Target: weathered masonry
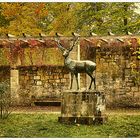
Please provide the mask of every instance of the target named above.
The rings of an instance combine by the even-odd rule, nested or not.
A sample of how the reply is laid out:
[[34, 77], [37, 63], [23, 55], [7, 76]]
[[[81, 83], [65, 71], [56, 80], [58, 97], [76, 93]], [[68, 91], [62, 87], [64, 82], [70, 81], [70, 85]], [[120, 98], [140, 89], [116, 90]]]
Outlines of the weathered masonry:
[[[61, 91], [69, 88], [70, 76], [68, 70], [64, 67], [62, 54], [58, 49], [53, 37], [46, 37], [41, 40], [34, 38], [23, 39], [21, 38], [9, 40], [10, 39], [0, 39], [0, 81], [8, 80], [10, 85], [11, 91], [11, 96], [14, 104], [21, 105], [31, 105], [33, 99], [46, 100], [59, 100], [60, 98]], [[95, 73], [97, 86], [97, 90], [104, 91], [108, 98], [116, 96], [124, 96], [130, 94], [138, 97], [140, 93], [140, 61], [139, 57], [140, 45], [140, 36], [108, 36], [106, 37], [80, 37], [79, 45], [80, 47], [75, 46], [74, 50], [71, 54], [72, 59], [91, 60], [97, 63], [97, 68]], [[84, 74], [80, 74], [80, 89], [88, 87], [90, 80], [88, 76]], [[67, 49], [69, 46], [71, 37], [61, 37], [61, 42]], [[75, 86], [75, 82], [73, 86]]]

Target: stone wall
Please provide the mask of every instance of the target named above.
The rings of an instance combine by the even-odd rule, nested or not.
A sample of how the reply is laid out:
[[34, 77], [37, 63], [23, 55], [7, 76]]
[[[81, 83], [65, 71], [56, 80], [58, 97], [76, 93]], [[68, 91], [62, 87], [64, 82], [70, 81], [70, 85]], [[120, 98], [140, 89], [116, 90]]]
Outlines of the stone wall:
[[[95, 48], [85, 46], [85, 49], [81, 48], [81, 60], [87, 59], [96, 62], [97, 66], [95, 74], [96, 80], [97, 90], [102, 91], [109, 97], [129, 95], [133, 95], [134, 97], [138, 97], [140, 93], [140, 82], [137, 81], [140, 77], [140, 60], [137, 60], [136, 57], [131, 54], [130, 48], [116, 47], [105, 48], [101, 47]], [[68, 71], [62, 66], [47, 66], [49, 65], [43, 66], [36, 66], [20, 66], [10, 70], [10, 66], [5, 68], [1, 66], [0, 73], [0, 80], [1, 82], [7, 79], [11, 82], [11, 88], [12, 90], [11, 95], [17, 100], [18, 104], [25, 105], [30, 105], [32, 97], [39, 98], [50, 99], [54, 98], [56, 99], [60, 98], [61, 91], [69, 88], [70, 80], [70, 76]], [[88, 75], [84, 74], [80, 74], [80, 87], [83, 88], [88, 87], [90, 83], [90, 79]], [[77, 60], [77, 51], [76, 47], [71, 53], [70, 57]], [[73, 88], [76, 88], [76, 83], [74, 80]], [[135, 64], [135, 66], [132, 66], [133, 61]], [[64, 61], [62, 59], [61, 63]], [[11, 72], [11, 77], [10, 75]]]
[[[125, 50], [124, 48], [117, 49], [109, 48], [104, 49], [99, 48], [97, 49], [96, 50], [96, 60], [97, 66], [96, 73], [97, 89], [100, 90], [104, 90], [106, 93], [106, 95], [116, 96], [127, 95], [125, 94], [130, 94], [134, 96], [139, 96], [140, 94], [140, 81], [136, 81], [138, 80], [136, 79], [140, 77], [140, 60], [137, 60], [136, 56], [133, 56], [131, 55], [129, 50]], [[132, 70], [132, 62], [136, 63], [135, 67]]]
[[29, 104], [32, 97], [33, 98], [42, 99], [46, 99], [51, 100], [55, 98], [56, 100], [59, 99], [60, 99], [60, 95], [62, 90], [68, 89], [69, 85], [69, 74], [67, 70], [64, 67], [60, 66], [51, 67], [47, 66], [41, 67], [34, 66], [32, 67], [19, 67], [19, 75], [20, 92], [19, 90], [20, 98], [20, 103], [23, 104]]
[[[116, 49], [114, 48], [93, 48], [93, 50], [90, 49], [90, 56], [89, 60], [96, 62], [97, 66], [96, 71], [94, 74], [96, 78], [96, 80], [97, 90], [102, 91], [106, 94], [107, 98], [116, 96], [120, 97], [126, 95], [128, 95], [139, 96], [140, 90], [140, 83], [137, 83], [135, 78], [139, 77], [140, 76], [140, 72], [136, 68], [132, 70], [131, 62], [136, 62], [139, 69], [140, 63], [139, 59], [138, 61], [135, 56], [131, 56], [130, 51], [123, 48]], [[55, 97], [57, 98], [55, 99], [59, 98], [62, 91], [69, 88], [70, 80], [70, 76], [68, 70], [61, 66], [50, 66], [52, 67], [47, 66], [41, 67], [34, 66], [32, 67], [19, 67], [19, 82], [21, 91], [20, 93], [23, 97], [23, 91], [26, 91], [22, 89], [26, 89], [28, 91], [28, 95], [26, 92], [26, 100], [21, 99], [21, 101], [26, 101], [32, 97], [33, 95], [37, 98], [47, 98], [48, 100]], [[80, 74], [80, 85], [81, 89], [84, 88], [88, 88], [88, 87], [90, 83], [90, 79], [88, 75], [84, 74]], [[77, 52], [76, 48], [75, 50], [71, 55], [72, 58], [76, 57], [76, 50]], [[76, 83], [74, 80], [73, 87], [74, 88], [76, 88]], [[137, 72], [137, 76], [134, 72], [133, 71]], [[94, 86], [95, 85], [92, 85], [92, 90]], [[94, 55], [91, 54], [92, 51]], [[95, 56], [96, 53], [96, 58]]]

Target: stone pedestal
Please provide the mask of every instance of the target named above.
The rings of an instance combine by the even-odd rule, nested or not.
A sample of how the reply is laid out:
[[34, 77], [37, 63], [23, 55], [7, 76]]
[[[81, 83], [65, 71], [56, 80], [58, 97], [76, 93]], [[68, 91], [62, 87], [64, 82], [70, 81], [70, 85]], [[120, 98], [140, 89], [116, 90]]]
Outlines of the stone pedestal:
[[61, 108], [61, 115], [58, 119], [59, 122], [63, 123], [72, 124], [70, 123], [87, 124], [102, 124], [107, 121], [107, 117], [104, 112], [105, 110], [105, 97], [103, 93], [98, 91], [77, 91], [73, 91], [67, 90], [69, 91], [64, 91], [62, 95]]

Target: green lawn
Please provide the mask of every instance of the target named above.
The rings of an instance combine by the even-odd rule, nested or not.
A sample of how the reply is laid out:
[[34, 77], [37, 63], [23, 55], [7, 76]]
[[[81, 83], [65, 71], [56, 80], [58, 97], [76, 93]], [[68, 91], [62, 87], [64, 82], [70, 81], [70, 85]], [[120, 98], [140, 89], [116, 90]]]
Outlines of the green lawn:
[[8, 119], [4, 120], [0, 120], [0, 137], [30, 137], [34, 138], [43, 137], [48, 137], [52, 138], [57, 137], [70, 137], [68, 138], [77, 137], [81, 138], [84, 137], [88, 138], [111, 137], [140, 137], [140, 116], [136, 115], [125, 115], [119, 116], [115, 115], [113, 116], [109, 116], [109, 119], [107, 123], [103, 125], [90, 125], [92, 126], [84, 125], [72, 125], [60, 124], [58, 121], [58, 115], [52, 114], [45, 114], [41, 113], [27, 114], [21, 113], [23, 114], [11, 114]]

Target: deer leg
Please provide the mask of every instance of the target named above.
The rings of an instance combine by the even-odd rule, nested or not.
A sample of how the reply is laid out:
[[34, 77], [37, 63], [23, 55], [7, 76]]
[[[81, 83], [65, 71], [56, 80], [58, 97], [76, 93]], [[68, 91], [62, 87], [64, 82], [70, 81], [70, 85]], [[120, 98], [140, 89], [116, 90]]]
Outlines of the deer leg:
[[96, 86], [95, 77], [93, 78], [94, 84], [94, 88], [96, 91]]
[[92, 82], [96, 80], [94, 80], [95, 78], [94, 79], [90, 73], [86, 73], [90, 76], [91, 80], [91, 82], [89, 88], [90, 90], [91, 88]]
[[77, 90], [79, 90], [79, 86], [78, 79], [78, 73], [75, 74], [77, 85]]
[[70, 89], [72, 89], [73, 79], [74, 74], [72, 72], [71, 75], [71, 82]]

